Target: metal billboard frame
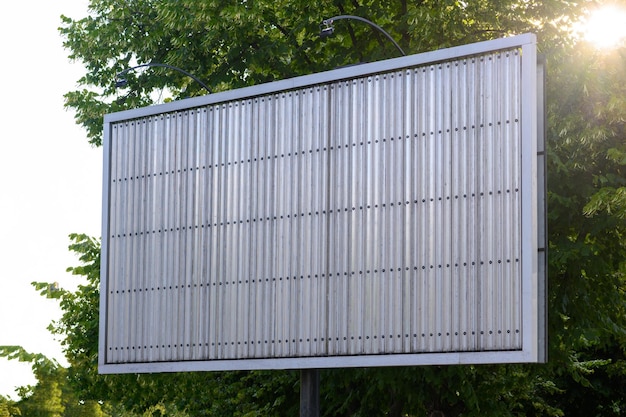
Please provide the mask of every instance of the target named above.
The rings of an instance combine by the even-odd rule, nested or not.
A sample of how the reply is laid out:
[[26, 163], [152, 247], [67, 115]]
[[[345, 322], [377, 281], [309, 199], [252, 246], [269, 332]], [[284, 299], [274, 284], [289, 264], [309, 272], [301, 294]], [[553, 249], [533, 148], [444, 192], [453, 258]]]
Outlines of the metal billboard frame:
[[[355, 367], [466, 364], [545, 362], [546, 358], [546, 232], [545, 167], [543, 89], [544, 63], [537, 57], [536, 38], [532, 33], [344, 68], [300, 77], [153, 106], [104, 115], [104, 141], [103, 204], [99, 360], [99, 373], [179, 372], [197, 371]], [[521, 59], [521, 163], [522, 168], [520, 225], [521, 275], [521, 348], [509, 350], [455, 351], [357, 355], [329, 355], [232, 359], [168, 360], [115, 362], [106, 359], [110, 329], [120, 317], [110, 318], [109, 296], [113, 284], [108, 280], [111, 256], [110, 248], [112, 159], [111, 138], [113, 125], [120, 122], [271, 94], [398, 70], [476, 56], [481, 54], [519, 48]]]

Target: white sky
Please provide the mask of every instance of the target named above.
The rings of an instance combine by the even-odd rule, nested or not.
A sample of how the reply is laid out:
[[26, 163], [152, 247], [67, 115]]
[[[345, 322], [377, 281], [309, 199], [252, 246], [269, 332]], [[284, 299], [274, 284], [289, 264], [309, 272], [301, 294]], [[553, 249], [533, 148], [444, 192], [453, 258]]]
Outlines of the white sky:
[[[82, 71], [80, 64], [70, 63], [58, 32], [61, 14], [76, 18], [86, 16], [87, 0], [36, 0], [27, 2], [1, 2], [0, 7], [0, 48], [2, 55], [0, 74], [2, 97], [0, 108], [0, 345], [20, 345], [31, 352], [43, 353], [64, 363], [60, 345], [46, 329], [50, 321], [61, 316], [55, 301], [42, 298], [29, 283], [33, 281], [59, 282], [63, 288], [73, 288], [79, 281], [64, 270], [78, 264], [76, 257], [68, 251], [69, 234], [75, 232], [100, 237], [102, 149], [91, 147], [86, 141], [84, 131], [74, 123], [73, 113], [63, 109], [63, 94], [75, 88]], [[16, 399], [15, 387], [36, 383], [29, 365], [0, 359], [0, 394]]]

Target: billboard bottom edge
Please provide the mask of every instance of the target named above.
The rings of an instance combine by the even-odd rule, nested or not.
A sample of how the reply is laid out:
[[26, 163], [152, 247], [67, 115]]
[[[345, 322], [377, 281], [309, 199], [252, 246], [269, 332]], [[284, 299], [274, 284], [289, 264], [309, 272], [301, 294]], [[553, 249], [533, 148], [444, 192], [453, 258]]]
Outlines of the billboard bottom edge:
[[406, 354], [356, 356], [285, 358], [224, 360], [165, 362], [105, 364], [100, 364], [97, 371], [102, 374], [131, 373], [154, 373], [208, 371], [312, 369], [317, 368], [379, 367], [438, 365], [504, 364], [511, 363], [544, 363], [536, 352], [517, 351], [463, 352], [456, 353]]

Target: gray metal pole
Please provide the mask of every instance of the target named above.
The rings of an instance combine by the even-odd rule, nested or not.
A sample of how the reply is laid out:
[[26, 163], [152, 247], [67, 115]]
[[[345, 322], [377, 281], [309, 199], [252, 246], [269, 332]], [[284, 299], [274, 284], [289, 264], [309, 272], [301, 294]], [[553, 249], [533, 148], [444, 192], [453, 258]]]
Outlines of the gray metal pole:
[[319, 386], [320, 382], [319, 369], [302, 369], [300, 372], [300, 417], [319, 417]]

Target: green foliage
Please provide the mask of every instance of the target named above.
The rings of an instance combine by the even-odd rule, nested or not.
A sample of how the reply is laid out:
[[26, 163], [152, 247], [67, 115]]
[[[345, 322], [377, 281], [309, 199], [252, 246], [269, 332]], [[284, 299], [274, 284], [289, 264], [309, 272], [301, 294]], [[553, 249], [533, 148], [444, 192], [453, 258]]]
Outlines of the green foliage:
[[39, 353], [35, 354], [28, 352], [19, 346], [8, 346], [0, 346], [0, 357], [1, 357], [11, 360], [16, 360], [22, 362], [30, 363], [35, 376], [54, 373], [58, 369], [59, 365], [57, 361], [48, 358], [44, 355]]
[[[129, 88], [121, 93], [113, 88], [116, 73], [132, 65], [154, 61], [181, 67], [205, 81], [215, 92], [334, 68], [339, 66], [397, 56], [397, 51], [383, 36], [357, 21], [336, 21], [336, 37], [322, 41], [317, 36], [322, 19], [350, 13], [367, 18], [386, 28], [408, 54], [529, 31], [537, 32], [542, 52], [548, 57], [547, 108], [549, 235], [549, 364], [543, 365], [473, 366], [322, 370], [322, 411], [324, 416], [617, 416], [626, 414], [626, 285], [626, 175], [626, 61], [624, 49], [602, 54], [569, 36], [568, 27], [584, 10], [585, 2], [558, 0], [530, 2], [524, 0], [432, 1], [325, 0], [320, 2], [291, 1], [181, 0], [173, 3], [159, 0], [91, 0], [89, 16], [76, 20], [63, 17], [61, 31], [71, 58], [86, 64], [86, 75], [79, 80], [80, 90], [66, 93], [66, 106], [76, 112], [77, 122], [85, 127], [89, 142], [99, 146], [103, 113], [152, 104], [156, 97], [183, 98], [205, 93], [198, 84], [178, 73], [156, 67], [129, 73]], [[103, 410], [110, 415], [276, 416], [297, 414], [298, 374], [290, 371], [196, 373], [159, 375], [97, 375], [99, 242], [84, 235], [72, 235], [70, 249], [78, 255], [82, 265], [68, 270], [84, 282], [74, 293], [56, 289], [45, 283], [33, 283], [44, 296], [59, 300], [64, 314], [50, 329], [61, 338], [70, 366], [66, 374], [72, 390], [81, 401], [105, 401]], [[14, 349], [9, 355], [23, 355]]]
[[1, 395], [0, 396], [0, 417], [14, 417], [21, 416], [21, 413], [19, 409], [16, 405], [15, 402]]
[[[566, 415], [622, 415], [625, 409], [623, 390], [626, 375], [623, 368], [626, 346], [626, 301], [625, 294], [626, 224], [624, 217], [626, 176], [624, 153], [626, 149], [626, 108], [625, 103], [626, 59], [623, 49], [609, 53], [596, 51], [582, 43], [552, 64], [552, 83], [548, 83], [550, 101], [549, 116], [549, 207], [550, 247], [551, 365], [560, 368], [556, 380], [569, 393], [558, 400], [562, 408], [569, 411]], [[594, 399], [583, 407], [575, 399], [581, 396]]]
[[323, 19], [344, 14], [363, 16], [386, 29], [408, 54], [528, 31], [538, 32], [553, 42], [564, 37], [554, 27], [575, 14], [572, 3], [564, 0], [551, 0], [537, 5], [523, 0], [475, 1], [470, 2], [452, 1], [329, 1], [313, 2], [301, 0], [249, 1], [225, 0], [216, 1], [184, 0], [173, 2], [154, 0], [91, 0], [90, 15], [77, 21], [63, 16], [60, 30], [71, 58], [84, 64], [88, 72], [78, 82], [83, 88], [65, 94], [66, 106], [75, 111], [77, 122], [86, 128], [88, 139], [94, 146], [101, 143], [102, 116], [106, 113], [150, 104], [155, 95], [161, 97], [166, 87], [175, 99], [206, 93], [199, 85], [180, 73], [162, 68], [153, 68], [128, 73], [129, 87], [125, 93], [115, 91], [115, 75], [129, 66], [155, 61], [185, 69], [209, 85], [213, 92], [332, 69], [339, 66], [397, 56], [398, 52], [384, 36], [361, 22], [342, 20], [336, 22], [336, 37], [326, 40], [318, 38], [319, 26]]
[[[622, 58], [615, 60], [581, 48], [575, 51], [558, 67], [558, 83], [550, 91], [551, 100], [549, 179], [550, 234], [551, 242], [550, 273], [553, 301], [558, 314], [553, 317], [559, 321], [554, 326], [566, 326], [571, 331], [563, 335], [565, 344], [581, 343], [600, 343], [616, 333], [623, 341], [625, 324], [624, 295], [624, 260], [626, 256], [626, 246], [623, 237], [626, 232], [626, 223], [623, 218], [625, 174], [622, 155], [626, 142], [625, 120], [626, 106], [614, 109], [615, 96], [624, 96], [625, 67], [626, 61]], [[612, 307], [608, 309], [597, 309], [599, 305]], [[570, 88], [557, 88], [567, 84]]]
[[30, 363], [38, 383], [34, 386], [19, 387], [18, 392], [21, 399], [17, 402], [12, 402], [0, 396], [0, 417], [24, 416], [31, 417], [105, 417], [98, 402], [94, 401], [79, 401], [67, 383], [67, 369], [60, 366], [56, 361], [41, 354], [36, 354], [28, 352], [20, 346], [0, 346], [0, 357]]

